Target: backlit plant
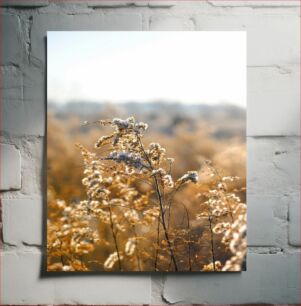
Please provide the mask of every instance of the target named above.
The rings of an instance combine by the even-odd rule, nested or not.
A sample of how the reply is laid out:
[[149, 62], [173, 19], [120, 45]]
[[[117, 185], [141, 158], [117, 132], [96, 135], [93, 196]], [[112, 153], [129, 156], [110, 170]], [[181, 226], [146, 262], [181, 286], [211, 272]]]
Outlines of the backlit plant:
[[[137, 121], [132, 117], [126, 119], [100, 120], [95, 123], [103, 127], [111, 127], [113, 131], [107, 135], [103, 135], [96, 141], [93, 152], [80, 144], [77, 145], [83, 157], [84, 169], [82, 182], [86, 192], [86, 198], [79, 202], [69, 203], [56, 199], [53, 192], [49, 198], [48, 251], [48, 271], [87, 271], [91, 270], [122, 271], [216, 271], [241, 270], [245, 258], [246, 248], [245, 234], [246, 230], [246, 205], [241, 203], [236, 191], [228, 187], [239, 178], [226, 176], [222, 177], [216, 169], [207, 161], [199, 171], [189, 171], [176, 178], [173, 174], [173, 168], [176, 162], [158, 142], [145, 144], [143, 140], [148, 124]], [[191, 203], [198, 203], [196, 208], [182, 199], [188, 192], [196, 194], [196, 199]], [[205, 183], [200, 178], [204, 171], [209, 178]], [[206, 237], [204, 246], [199, 243], [202, 236]], [[206, 256], [207, 264], [203, 263]], [[203, 254], [208, 249], [210, 253]]]

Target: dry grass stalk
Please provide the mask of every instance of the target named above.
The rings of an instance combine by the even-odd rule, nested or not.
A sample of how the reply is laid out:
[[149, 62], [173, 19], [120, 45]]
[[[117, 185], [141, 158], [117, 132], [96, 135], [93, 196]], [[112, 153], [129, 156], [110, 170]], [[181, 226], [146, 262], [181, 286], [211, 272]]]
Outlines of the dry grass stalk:
[[[87, 271], [95, 269], [110, 271], [221, 271], [236, 271], [241, 269], [246, 255], [246, 205], [241, 203], [236, 193], [242, 191], [229, 188], [240, 178], [234, 177], [222, 177], [210, 162], [206, 162], [199, 171], [189, 171], [177, 179], [172, 174], [175, 159], [167, 156], [166, 150], [158, 143], [150, 143], [147, 147], [143, 142], [144, 134], [148, 127], [145, 123], [137, 121], [132, 117], [125, 119], [101, 120], [97, 122], [100, 126], [113, 127], [112, 134], [100, 136], [95, 145], [96, 153], [79, 144], [84, 164], [84, 177], [82, 181], [86, 191], [86, 199], [77, 203], [68, 203], [56, 199], [55, 192], [49, 188], [48, 257], [48, 271]], [[200, 266], [200, 255], [197, 232], [194, 226], [202, 219], [207, 219], [209, 224], [209, 241], [211, 252], [210, 263]], [[198, 194], [201, 210], [197, 215], [191, 206], [178, 201], [176, 197], [190, 191]], [[199, 181], [199, 174], [204, 175], [209, 177], [206, 183]], [[185, 220], [181, 222], [177, 215], [182, 209]], [[220, 253], [223, 253], [223, 258], [218, 259]], [[222, 251], [216, 251], [217, 244]], [[102, 252], [101, 256], [96, 255]]]

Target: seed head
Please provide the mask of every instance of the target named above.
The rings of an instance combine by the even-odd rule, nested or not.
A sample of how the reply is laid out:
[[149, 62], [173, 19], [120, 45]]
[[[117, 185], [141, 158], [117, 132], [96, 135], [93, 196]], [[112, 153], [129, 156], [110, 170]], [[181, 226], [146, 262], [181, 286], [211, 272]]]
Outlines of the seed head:
[[184, 183], [190, 181], [194, 183], [197, 183], [198, 181], [198, 173], [195, 171], [189, 171], [178, 180], [180, 183]]

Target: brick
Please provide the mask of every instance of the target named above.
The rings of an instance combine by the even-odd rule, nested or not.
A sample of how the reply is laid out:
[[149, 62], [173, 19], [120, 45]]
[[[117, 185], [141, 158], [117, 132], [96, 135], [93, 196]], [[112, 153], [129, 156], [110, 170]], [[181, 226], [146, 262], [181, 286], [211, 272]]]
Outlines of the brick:
[[11, 245], [20, 246], [23, 244], [22, 243], [30, 245], [42, 245], [42, 234], [43, 230], [42, 226], [43, 218], [43, 214], [42, 210], [43, 204], [42, 199], [2, 199], [3, 219], [3, 238], [4, 242]]
[[264, 7], [270, 7], [268, 8], [275, 7], [297, 7], [299, 6], [299, 2], [298, 0], [294, 1], [262, 1], [242, 0], [222, 1], [210, 0], [206, 1], [213, 6], [218, 7]]
[[249, 195], [247, 199], [248, 211], [247, 210], [248, 224], [248, 232], [247, 236], [248, 242], [248, 246], [275, 246], [275, 233], [276, 225], [275, 220], [273, 214], [273, 208], [275, 203], [279, 201], [278, 197]]
[[300, 227], [300, 194], [296, 194], [294, 195], [290, 195], [289, 198], [289, 243], [294, 246], [301, 246]]
[[247, 143], [248, 147], [247, 180], [248, 178], [248, 193], [254, 195], [269, 195], [282, 196], [286, 194], [294, 194], [299, 192], [300, 176], [300, 152], [299, 154], [300, 146], [299, 137], [274, 137], [270, 138], [266, 137], [248, 137]]
[[45, 63], [45, 50], [46, 46], [45, 41], [47, 31], [101, 31], [120, 30], [125, 31], [138, 30], [142, 30], [142, 15], [135, 13], [110, 13], [100, 14], [92, 13], [94, 14], [80, 15], [48, 14], [42, 14], [34, 16], [31, 34], [32, 42], [32, 56], [42, 67]]
[[296, 8], [295, 12], [289, 14], [270, 12], [269, 14], [265, 13], [261, 13], [257, 10], [251, 14], [249, 10], [234, 10], [228, 11], [214, 15], [213, 13], [205, 15], [197, 15], [194, 17], [196, 24], [196, 29], [203, 31], [247, 31], [247, 46], [248, 66], [290, 65], [294, 64], [298, 65], [299, 61], [299, 48], [300, 44], [299, 25], [299, 10]]
[[17, 68], [9, 66], [1, 69], [1, 74], [3, 81], [2, 87], [3, 89], [2, 112], [2, 130], [8, 134], [20, 136], [27, 135], [35, 135], [40, 136], [45, 134], [45, 83], [45, 76], [42, 69], [34, 67], [24, 67], [23, 72]]
[[149, 2], [149, 6], [152, 7], [157, 7], [168, 8], [172, 7], [176, 5], [176, 1], [164, 1], [160, 0], [158, 1], [154, 0], [150, 0]]
[[248, 235], [247, 233], [248, 246], [253, 247], [273, 247], [284, 248], [287, 244], [287, 227], [288, 205], [288, 200], [287, 196], [254, 195], [248, 195], [247, 199], [248, 209], [247, 213], [248, 221]]
[[21, 51], [24, 51], [24, 43], [22, 42], [21, 27], [20, 20], [16, 15], [12, 14], [1, 14], [1, 18], [2, 28], [5, 34], [3, 36], [3, 41], [1, 45], [2, 50], [1, 65], [17, 64], [21, 64], [23, 55]]
[[1, 78], [1, 82], [2, 98], [3, 100], [16, 101], [21, 101], [22, 99], [22, 74], [20, 70], [16, 67], [14, 66], [3, 66], [1, 67], [0, 68]]
[[23, 97], [22, 82], [22, 75], [21, 71], [17, 68], [13, 66], [7, 66], [5, 67], [1, 67], [1, 78], [2, 82], [1, 86], [2, 92], [2, 115], [1, 113], [2, 121], [2, 131], [9, 133], [14, 133], [17, 129], [17, 131], [21, 131], [21, 129], [18, 129], [18, 125], [22, 124], [19, 119], [24, 115], [22, 101]]
[[21, 188], [21, 158], [20, 151], [12, 145], [6, 144], [0, 144], [0, 151], [1, 165], [0, 174], [1, 172], [0, 189], [1, 191], [10, 190], [17, 190]]
[[[133, 6], [141, 7], [145, 6], [163, 8], [169, 8], [175, 5], [177, 3], [174, 1], [164, 1], [158, 0], [160, 1], [150, 0], [146, 0], [130, 1], [110, 0], [106, 1], [98, 0], [89, 0], [84, 2], [90, 7], [111, 8]], [[81, 1], [78, 2], [81, 3]]]
[[134, 4], [136, 7], [145, 7], [149, 6], [149, 1], [147, 0], [138, 0], [140, 1], [135, 1]]
[[151, 304], [154, 305], [160, 305], [162, 302], [162, 298], [161, 294], [163, 287], [163, 278], [162, 274], [156, 274], [152, 273], [151, 276]]
[[20, 130], [22, 127], [23, 133], [19, 131], [17, 132], [20, 134], [41, 136], [45, 136], [45, 127], [46, 105], [45, 99], [46, 85], [46, 77], [44, 69], [31, 66], [25, 68], [24, 73], [24, 115], [27, 119], [22, 121], [20, 118], [19, 124], [21, 125]]
[[278, 67], [248, 67], [248, 115], [247, 134], [250, 136], [281, 135], [300, 135], [300, 78], [299, 80], [300, 71], [299, 66], [289, 66], [288, 68], [282, 69]]
[[274, 304], [291, 303], [298, 303], [300, 300], [300, 253], [294, 254], [282, 254], [280, 253], [272, 255], [264, 254], [254, 254], [250, 253], [247, 259], [247, 271], [240, 273], [226, 273], [218, 276], [215, 274], [180, 274], [174, 275], [170, 274], [166, 276], [166, 280], [164, 285], [163, 298], [172, 304], [175, 303], [220, 304], [269, 303]]
[[89, 8], [114, 8], [135, 7], [145, 7], [149, 6], [149, 0], [141, 0], [137, 1], [129, 0], [87, 0], [84, 1], [80, 0], [72, 0], [72, 4], [64, 5], [64, 8], [69, 8], [71, 7], [75, 4], [77, 6], [77, 10], [79, 13], [79, 5], [81, 5], [81, 9], [85, 6]]
[[193, 30], [194, 25], [192, 21], [193, 20], [182, 18], [184, 17], [174, 17], [163, 15], [152, 15], [150, 19], [150, 30], [154, 30], [163, 31], [165, 30], [170, 31], [191, 30]]
[[1, 0], [0, 2], [0, 6], [13, 7], [37, 7], [46, 6], [50, 3], [49, 2], [48, 0]]
[[113, 1], [115, 0], [109, 1], [100, 1], [95, 0], [93, 1], [86, 1], [88, 7], [93, 7], [108, 8], [125, 7], [129, 6], [134, 4], [134, 1]]
[[22, 188], [22, 192], [24, 195], [32, 197], [35, 196], [35, 197], [40, 196], [43, 191], [42, 185], [43, 183], [45, 170], [44, 158], [46, 153], [44, 150], [44, 138], [30, 138], [29, 140], [25, 139], [22, 142], [22, 152], [21, 150], [22, 158], [22, 175], [23, 179]]
[[[146, 304], [150, 303], [150, 278], [148, 275], [134, 274], [130, 275], [112, 274], [105, 274], [91, 275], [84, 277], [81, 275], [70, 275], [67, 277], [41, 277], [40, 273], [42, 254], [37, 252], [9, 252], [1, 253], [2, 292], [1, 301], [4, 304], [92, 304]], [[111, 294], [115, 292], [119, 294]]]
[[[135, 31], [142, 30], [142, 17], [140, 14], [134, 13], [118, 13], [108, 13], [104, 15], [102, 27], [100, 30], [105, 31]], [[93, 18], [97, 17], [92, 15], [91, 17]]]

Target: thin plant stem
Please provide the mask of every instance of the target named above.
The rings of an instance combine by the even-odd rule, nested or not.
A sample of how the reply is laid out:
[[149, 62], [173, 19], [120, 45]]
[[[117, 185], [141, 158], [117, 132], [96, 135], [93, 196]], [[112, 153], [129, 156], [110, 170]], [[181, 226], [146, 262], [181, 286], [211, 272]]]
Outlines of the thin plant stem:
[[136, 226], [131, 224], [125, 217], [124, 220], [128, 223], [131, 228], [131, 230], [135, 238], [136, 249], [135, 253], [136, 253], [137, 262], [138, 270], [141, 271], [142, 271], [141, 264], [140, 253], [138, 243], [137, 237], [138, 237], [136, 230]]
[[114, 226], [112, 218], [112, 214], [111, 207], [109, 207], [110, 222], [112, 234], [115, 246], [115, 247], [117, 254], [119, 269], [121, 272], [122, 268], [121, 261], [118, 245], [117, 238], [115, 233]]
[[214, 271], [216, 271], [215, 262], [214, 245], [213, 236], [214, 238], [213, 234], [212, 223], [212, 217], [210, 208], [208, 205], [208, 217], [210, 230], [211, 236], [211, 249], [212, 255], [213, 267]]
[[[155, 189], [158, 197], [160, 209], [162, 225], [163, 227], [165, 237], [168, 244], [169, 251], [174, 265], [175, 271], [178, 271], [178, 268], [175, 256], [173, 251], [168, 232], [165, 219], [164, 216], [164, 209], [163, 200], [159, 186], [158, 180], [156, 175], [153, 176], [153, 177], [155, 185]], [[142, 151], [151, 169], [154, 170], [152, 163], [147, 154], [145, 151], [144, 147], [138, 134], [137, 137]]]
[[167, 241], [170, 254], [171, 257], [175, 268], [175, 271], [178, 271], [178, 269], [175, 257], [170, 240], [166, 224], [164, 216], [164, 211], [162, 197], [159, 187], [158, 181], [156, 176], [154, 176], [155, 185], [156, 189], [155, 187], [158, 196], [160, 208], [162, 223], [163, 228], [166, 240]]
[[155, 262], [155, 271], [157, 271], [158, 259], [159, 248], [159, 244], [160, 238], [159, 240], [160, 234], [160, 214], [158, 217], [157, 232], [157, 245], [156, 249]]
[[173, 198], [176, 193], [180, 188], [183, 184], [182, 183], [172, 191], [169, 198], [168, 205], [168, 224], [167, 228], [169, 231], [170, 224], [171, 212], [172, 202]]
[[137, 234], [135, 225], [133, 225], [132, 228], [134, 233], [136, 246], [136, 255], [138, 267], [139, 271], [142, 271], [141, 263], [139, 247], [137, 239]]
[[[228, 199], [225, 196], [224, 199], [227, 204], [227, 205], [231, 219], [233, 225], [234, 221], [234, 220], [231, 207], [230, 206]], [[217, 177], [218, 175], [218, 177], [220, 181], [221, 184], [222, 182], [222, 178], [219, 172], [216, 168], [212, 167], [211, 168], [215, 174]]]
[[191, 236], [190, 223], [190, 219], [188, 210], [185, 204], [182, 203], [183, 206], [185, 210], [187, 219], [188, 235], [189, 242], [188, 243], [188, 247], [189, 263], [189, 271], [192, 271], [191, 256]]

